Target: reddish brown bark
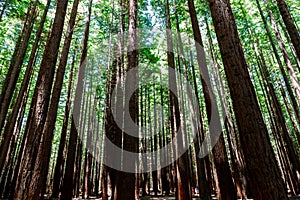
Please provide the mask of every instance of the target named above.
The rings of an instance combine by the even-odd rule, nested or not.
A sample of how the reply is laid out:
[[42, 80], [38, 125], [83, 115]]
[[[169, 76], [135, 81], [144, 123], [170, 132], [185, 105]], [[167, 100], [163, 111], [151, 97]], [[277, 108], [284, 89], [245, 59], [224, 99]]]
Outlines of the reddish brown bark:
[[24, 28], [21, 32], [16, 45], [6, 77], [3, 84], [2, 91], [0, 97], [0, 134], [4, 125], [6, 116], [8, 112], [9, 106], [11, 102], [16, 85], [21, 71], [21, 69], [25, 56], [31, 34], [36, 16], [36, 10], [38, 1], [35, 1], [28, 9], [27, 16], [24, 24]]
[[263, 120], [252, 83], [248, 72], [248, 68], [237, 30], [230, 4], [228, 1], [218, 0], [208, 0], [219, 45], [227, 79], [233, 104], [235, 114], [240, 135], [240, 139], [244, 154], [248, 174], [249, 174], [251, 190], [255, 199], [287, 199], [287, 197], [283, 183], [273, 150], [271, 146], [266, 126]]
[[73, 110], [71, 121], [71, 126], [69, 142], [67, 157], [66, 164], [65, 175], [64, 173], [63, 184], [61, 194], [61, 199], [67, 200], [71, 200], [73, 195], [74, 179], [73, 180], [74, 174], [74, 167], [75, 163], [76, 149], [78, 138], [78, 132], [77, 128], [79, 127], [80, 110], [82, 98], [85, 69], [87, 64], [87, 48], [89, 36], [90, 22], [91, 16], [92, 0], [90, 0], [88, 10], [88, 18], [86, 23], [83, 41], [81, 58], [80, 59], [80, 63], [77, 82], [74, 101]]
[[36, 53], [41, 36], [48, 11], [50, 4], [51, 0], [48, 0], [42, 17], [36, 35], [35, 41], [32, 48], [29, 58], [27, 66], [19, 92], [16, 102], [14, 103], [12, 111], [8, 119], [4, 128], [4, 132], [3, 137], [0, 148], [1, 149], [0, 154], [0, 170], [1, 172], [4, 161], [5, 157], [6, 157], [9, 145], [9, 142], [13, 134], [13, 132], [19, 111], [22, 104], [22, 100], [25, 92], [26, 92], [29, 85], [30, 79], [32, 72], [33, 68], [33, 64], [36, 56]]
[[[129, 0], [129, 21], [128, 28], [127, 51], [127, 67], [126, 72], [132, 69], [136, 70], [138, 69], [138, 53], [137, 20], [138, 0]], [[135, 199], [135, 174], [119, 171], [117, 172], [115, 194], [114, 199], [116, 200], [120, 200]], [[129, 105], [129, 112], [132, 119], [136, 125], [138, 122], [138, 91], [135, 91], [132, 95], [127, 93], [133, 88], [135, 88], [138, 84], [138, 76], [137, 72], [127, 85], [125, 81], [125, 102], [129, 102], [128, 107]], [[124, 132], [123, 146], [124, 150], [132, 152], [138, 152], [138, 141], [135, 137], [128, 135]], [[123, 163], [124, 168], [130, 169], [131, 171], [135, 171], [137, 164], [137, 158], [123, 158]], [[128, 123], [124, 123], [125, 130], [129, 130], [133, 134], [137, 136], [138, 132], [137, 128], [129, 127]]]
[[60, 95], [62, 87], [66, 65], [68, 60], [69, 50], [72, 38], [75, 22], [79, 0], [74, 0], [73, 7], [71, 13], [69, 24], [66, 35], [66, 37], [62, 51], [60, 60], [56, 74], [56, 77], [53, 88], [50, 105], [44, 127], [39, 134], [43, 134], [36, 161], [33, 174], [33, 178], [30, 184], [28, 199], [33, 198], [39, 196], [43, 196], [44, 189], [46, 186], [49, 164], [50, 160], [52, 143], [53, 137], [53, 132], [54, 132], [57, 113]]
[[24, 156], [21, 163], [20, 168], [19, 176], [16, 187], [14, 198], [19, 199], [24, 199], [28, 194], [28, 185], [30, 184], [33, 170], [36, 159], [42, 133], [43, 126], [45, 122], [50, 98], [50, 93], [54, 76], [56, 60], [57, 60], [59, 46], [63, 29], [64, 21], [66, 12], [67, 4], [68, 0], [62, 0], [58, 2], [54, 22], [54, 26], [52, 27], [50, 39], [47, 42], [42, 61], [41, 66], [37, 80], [35, 89], [31, 105], [31, 109], [29, 119], [27, 123], [25, 131], [30, 133], [27, 138], [27, 143], [24, 150]]
[[66, 153], [66, 141], [69, 118], [71, 103], [71, 94], [73, 81], [73, 77], [75, 61], [75, 56], [76, 54], [74, 50], [74, 52], [73, 58], [72, 62], [70, 75], [68, 85], [68, 89], [67, 100], [65, 108], [65, 112], [63, 122], [63, 126], [61, 131], [61, 135], [58, 152], [56, 162], [54, 174], [52, 190], [52, 197], [54, 198], [58, 198], [59, 193], [59, 189], [61, 185], [62, 176], [63, 172], [63, 165], [65, 161]]
[[[190, 14], [194, 36], [196, 42], [197, 60], [199, 67], [204, 95], [205, 102], [207, 115], [209, 123], [211, 125], [212, 115], [212, 110], [218, 111], [215, 96], [213, 93], [207, 66], [203, 57], [206, 55], [202, 53], [203, 49], [203, 44], [194, 6], [193, 2], [194, 1], [190, 0], [188, 1]], [[219, 199], [236, 199], [236, 193], [232, 178], [227, 156], [226, 151], [224, 139], [222, 133], [215, 145], [213, 149], [214, 160], [218, 179], [218, 190]], [[218, 116], [213, 119], [216, 127], [210, 127], [211, 134], [216, 134], [216, 131], [222, 131], [221, 124], [219, 116]]]
[[283, 20], [285, 25], [287, 29], [293, 45], [295, 48], [297, 55], [297, 56], [300, 61], [300, 41], [299, 30], [297, 30], [297, 29], [291, 15], [289, 11], [288, 5], [286, 4], [285, 0], [276, 0], [277, 4], [278, 7]]

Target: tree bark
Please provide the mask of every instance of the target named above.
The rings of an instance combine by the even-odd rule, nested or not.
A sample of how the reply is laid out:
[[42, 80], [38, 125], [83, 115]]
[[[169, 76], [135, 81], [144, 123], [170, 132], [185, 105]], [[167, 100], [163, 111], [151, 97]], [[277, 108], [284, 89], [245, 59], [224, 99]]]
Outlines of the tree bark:
[[[215, 96], [213, 92], [207, 67], [204, 58], [200, 56], [205, 56], [203, 52], [203, 44], [196, 14], [193, 1], [189, 0], [188, 2], [193, 31], [194, 35], [194, 39], [196, 42], [197, 60], [199, 67], [202, 85], [203, 89], [206, 108], [209, 124], [211, 124], [212, 117], [212, 110], [218, 111]], [[218, 180], [219, 199], [236, 199], [236, 191], [233, 182], [226, 152], [225, 144], [223, 136], [223, 132], [220, 136], [217, 140], [218, 140], [213, 148], [214, 161], [216, 168]], [[211, 125], [209, 130], [211, 134], [216, 134], [217, 131], [222, 131], [221, 124], [219, 116], [212, 120], [217, 120], [214, 122], [217, 127], [211, 127]]]
[[277, 26], [271, 10], [268, 10], [271, 23], [277, 39], [279, 47], [282, 53], [285, 63], [287, 67], [287, 70], [290, 76], [291, 82], [294, 88], [294, 90], [298, 100], [298, 103], [300, 103], [300, 85], [293, 67], [292, 64], [291, 60], [286, 49], [280, 33]]
[[31, 34], [36, 16], [36, 10], [38, 1], [36, 0], [32, 6], [32, 9], [30, 6], [29, 8], [24, 26], [24, 30], [22, 30], [18, 39], [11, 61], [6, 77], [3, 84], [2, 91], [0, 97], [0, 134], [4, 125], [6, 116], [8, 112], [9, 106], [11, 102], [16, 85], [21, 71], [21, 69], [25, 56]]
[[295, 24], [289, 11], [288, 6], [285, 1], [286, 0], [276, 0], [277, 4], [278, 7], [283, 20], [285, 25], [287, 29], [293, 45], [295, 48], [299, 62], [300, 60], [300, 39], [299, 32], [297, 29]]
[[36, 159], [42, 133], [42, 129], [45, 122], [50, 98], [50, 93], [54, 76], [56, 60], [58, 55], [58, 51], [61, 39], [66, 11], [68, 0], [61, 0], [57, 2], [57, 7], [53, 27], [52, 27], [50, 39], [48, 41], [46, 46], [41, 64], [41, 66], [37, 80], [35, 89], [31, 105], [31, 109], [29, 119], [27, 123], [25, 132], [29, 132], [26, 146], [24, 150], [24, 156], [21, 163], [20, 168], [19, 176], [16, 187], [14, 198], [19, 199], [23, 199], [27, 196], [28, 192], [28, 185], [30, 184], [32, 176], [32, 172]]
[[240, 139], [244, 154], [248, 174], [249, 174], [251, 190], [255, 199], [287, 199], [287, 197], [283, 183], [271, 144], [269, 138], [266, 126], [264, 123], [263, 119], [257, 100], [254, 89], [247, 68], [248, 68], [237, 30], [230, 4], [228, 1], [220, 0], [208, 0], [219, 45], [232, 100], [235, 114], [240, 135]]
[[[134, 123], [138, 124], [138, 93], [137, 89], [132, 95], [127, 93], [138, 85], [138, 73], [137, 75], [138, 67], [138, 46], [137, 25], [138, 18], [137, 20], [138, 0], [129, 0], [129, 21], [128, 28], [127, 51], [127, 71], [132, 70], [130, 69], [136, 70], [134, 76], [130, 81], [131, 82], [127, 84], [128, 79], [126, 79], [125, 85], [125, 102], [128, 102], [129, 109], [127, 108], [132, 119]], [[116, 185], [114, 199], [117, 200], [122, 200], [135, 199], [135, 173], [131, 173], [119, 171], [118, 170], [116, 180]], [[124, 150], [137, 153], [138, 151], [138, 139], [125, 133], [124, 132], [123, 147]], [[132, 170], [130, 171], [135, 171], [137, 166], [137, 158], [131, 158], [123, 157], [123, 167]], [[138, 128], [128, 126], [128, 122], [124, 124], [126, 130], [130, 131], [132, 135], [138, 136]]]
[[62, 188], [61, 199], [67, 200], [71, 200], [73, 195], [74, 178], [74, 170], [76, 151], [76, 146], [78, 138], [78, 132], [77, 128], [79, 128], [79, 124], [80, 112], [82, 98], [84, 79], [85, 70], [87, 63], [87, 49], [89, 36], [90, 22], [91, 16], [92, 0], [90, 0], [88, 10], [88, 17], [85, 28], [83, 41], [82, 52], [81, 56], [77, 82], [74, 101], [73, 110], [71, 121], [71, 126], [69, 142], [65, 172], [63, 180], [63, 184]]
[[73, 77], [75, 61], [76, 51], [74, 51], [74, 55], [73, 56], [68, 84], [68, 88], [67, 101], [66, 103], [64, 116], [62, 129], [61, 131], [61, 135], [58, 152], [56, 162], [55, 168], [54, 175], [52, 190], [52, 198], [58, 198], [59, 194], [59, 189], [61, 185], [64, 165], [66, 154], [66, 147], [67, 131], [69, 119], [71, 103], [72, 99], [71, 94], [73, 82]]
[[10, 141], [13, 134], [13, 132], [17, 118], [22, 102], [23, 97], [29, 85], [30, 79], [33, 69], [33, 64], [35, 60], [36, 54], [43, 29], [47, 14], [50, 4], [51, 0], [48, 0], [42, 17], [36, 35], [35, 41], [32, 48], [29, 58], [27, 66], [19, 92], [16, 102], [14, 103], [12, 111], [8, 119], [4, 128], [4, 132], [3, 137], [0, 148], [1, 149], [0, 154], [0, 171], [2, 171], [2, 169], [4, 162], [5, 157], [6, 157], [9, 146], [9, 143], [6, 141]]
[[63, 81], [68, 58], [70, 46], [72, 38], [76, 17], [79, 0], [75, 0], [72, 9], [69, 24], [67, 31], [66, 36], [63, 47], [60, 60], [56, 74], [56, 78], [54, 84], [51, 99], [49, 110], [46, 119], [45, 124], [41, 132], [37, 134], [42, 134], [42, 141], [39, 148], [37, 157], [32, 177], [32, 180], [29, 187], [29, 191], [28, 198], [30, 199], [38, 196], [43, 197], [43, 193], [46, 186], [47, 177], [51, 153], [52, 141], [54, 136], [53, 133], [55, 128], [55, 124], [56, 120], [59, 101], [62, 88]]
[[[170, 116], [172, 137], [176, 137], [179, 133], [181, 128], [180, 112], [179, 109], [178, 94], [176, 82], [175, 66], [173, 40], [171, 25], [170, 13], [169, 2], [170, 1], [166, 0], [166, 26], [167, 30], [166, 31], [167, 47], [168, 51], [167, 54], [167, 58], [169, 69], [169, 88], [173, 88], [172, 92], [169, 91], [170, 109]], [[179, 200], [187, 199], [191, 199], [192, 197], [188, 171], [189, 166], [188, 165], [188, 161], [187, 152], [186, 152], [180, 157], [175, 162], [175, 169], [177, 176], [177, 181], [176, 198]], [[183, 148], [186, 143], [184, 143], [185, 138], [184, 131], [181, 131], [181, 135], [178, 136], [178, 141], [175, 145], [175, 149], [174, 149], [176, 157], [178, 157], [179, 150]]]
[[256, 0], [256, 3], [260, 14], [264, 24], [267, 34], [268, 37], [271, 44], [271, 46], [278, 64], [283, 77], [284, 82], [291, 100], [292, 101], [292, 105], [294, 109], [298, 121], [300, 124], [300, 112], [298, 104], [294, 94], [293, 93], [292, 88], [289, 82], [288, 77], [285, 71], [279, 55], [276, 48], [275, 44], [273, 40], [269, 26], [267, 23], [267, 21], [264, 15], [260, 4], [258, 0]]

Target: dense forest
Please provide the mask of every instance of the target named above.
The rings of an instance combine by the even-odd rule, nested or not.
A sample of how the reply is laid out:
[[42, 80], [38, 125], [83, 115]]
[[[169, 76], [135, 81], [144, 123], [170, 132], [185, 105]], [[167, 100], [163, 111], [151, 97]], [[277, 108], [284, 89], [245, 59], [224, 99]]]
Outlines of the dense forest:
[[144, 1], [137, 0], [0, 0], [0, 199], [34, 200], [52, 199], [153, 200], [175, 199], [180, 200], [203, 199], [233, 200], [237, 199], [274, 200], [300, 199], [300, 162], [299, 158], [300, 144], [300, 1], [284, 0], [151, 0]]

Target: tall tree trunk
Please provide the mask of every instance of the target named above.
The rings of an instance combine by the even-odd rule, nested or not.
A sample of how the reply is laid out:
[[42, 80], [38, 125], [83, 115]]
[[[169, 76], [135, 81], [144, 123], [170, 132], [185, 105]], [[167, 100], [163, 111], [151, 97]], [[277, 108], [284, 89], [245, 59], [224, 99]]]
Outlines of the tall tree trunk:
[[[212, 114], [212, 110], [218, 112], [215, 96], [213, 93], [208, 71], [205, 61], [203, 50], [203, 44], [196, 14], [193, 0], [188, 0], [188, 2], [193, 31], [197, 54], [197, 60], [199, 67], [204, 96], [209, 124], [211, 124], [211, 120], [215, 120], [213, 122], [215, 127], [210, 126], [210, 130], [209, 130], [211, 134], [218, 134], [217, 132], [222, 131], [221, 124], [219, 116], [215, 117]], [[218, 180], [219, 199], [236, 199], [236, 193], [232, 178], [226, 153], [225, 144], [222, 132], [220, 136], [221, 137], [217, 138], [212, 137], [212, 140], [216, 140], [217, 139], [216, 143], [213, 149], [214, 160], [216, 168]], [[211, 118], [214, 117], [215, 119]], [[214, 141], [211, 142], [215, 143]]]
[[158, 170], [157, 172], [158, 162], [157, 163], [158, 157], [157, 150], [158, 144], [157, 131], [159, 130], [158, 128], [157, 117], [156, 100], [155, 84], [153, 84], [153, 89], [154, 109], [154, 121], [153, 134], [154, 132], [153, 151], [151, 152], [157, 152], [155, 153], [154, 153], [152, 163], [152, 171], [153, 189], [154, 195], [157, 196], [158, 194]]
[[[181, 124], [179, 107], [177, 87], [176, 82], [175, 65], [174, 54], [173, 39], [171, 27], [171, 23], [169, 6], [169, 2], [170, 1], [166, 0], [166, 26], [167, 30], [166, 31], [167, 47], [168, 51], [167, 54], [167, 58], [169, 69], [169, 88], [173, 88], [173, 92], [169, 92], [170, 105], [169, 105], [171, 113], [170, 116], [172, 137], [178, 137], [180, 138], [175, 146], [175, 156], [178, 157], [180, 150], [184, 148], [184, 145], [188, 145], [184, 143], [185, 139], [184, 131], [179, 131], [181, 128]], [[188, 165], [188, 155], [186, 151], [176, 162], [175, 166], [175, 170], [177, 175], [177, 183], [176, 198], [179, 200], [187, 199], [191, 199], [192, 197], [188, 171], [189, 166]], [[179, 133], [183, 134], [178, 136]]]
[[93, 138], [93, 134], [94, 121], [93, 119], [95, 114], [94, 113], [94, 106], [92, 102], [95, 102], [95, 94], [91, 91], [93, 91], [93, 72], [94, 74], [93, 67], [93, 62], [90, 70], [89, 73], [89, 93], [88, 91], [89, 100], [87, 103], [88, 114], [87, 121], [87, 130], [85, 152], [84, 172], [83, 185], [82, 194], [83, 198], [89, 198], [91, 195], [92, 187], [91, 189], [92, 162], [92, 152], [93, 146], [92, 142]]
[[[5, 180], [6, 182], [5, 186], [0, 184], [0, 197], [3, 191], [4, 192], [3, 194], [4, 198], [8, 198], [11, 187], [14, 187], [14, 184], [12, 183], [13, 179], [13, 176], [14, 168], [17, 162], [18, 157], [17, 155], [19, 151], [20, 153], [20, 145], [17, 145], [17, 141], [23, 137], [20, 133], [22, 124], [23, 124], [26, 105], [28, 100], [29, 93], [29, 89], [28, 89], [23, 93], [23, 97], [21, 102], [21, 106], [17, 115], [17, 118], [15, 124], [13, 125], [12, 132], [13, 133], [12, 137], [8, 143], [9, 145], [9, 150], [6, 157], [4, 170], [2, 174], [1, 181], [4, 184]], [[29, 79], [32, 80], [32, 77]]]
[[14, 105], [11, 113], [8, 119], [4, 128], [4, 133], [3, 138], [1, 142], [0, 149], [0, 171], [2, 171], [2, 169], [6, 155], [8, 150], [9, 144], [7, 141], [11, 141], [10, 140], [13, 134], [13, 132], [17, 118], [22, 102], [23, 97], [29, 85], [30, 79], [33, 69], [33, 64], [35, 60], [36, 54], [43, 29], [47, 14], [50, 4], [51, 0], [48, 0], [42, 17], [37, 31], [35, 40], [30, 54], [27, 66], [19, 92], [17, 99]]
[[300, 103], [300, 85], [293, 67], [290, 58], [286, 49], [280, 33], [277, 26], [271, 10], [268, 10], [271, 23], [277, 39], [279, 47], [283, 55], [283, 57], [287, 67], [287, 70], [290, 76], [291, 82], [294, 88], [294, 90], [298, 100], [298, 103]]
[[[120, 88], [118, 87], [116, 91], [116, 100], [114, 105], [115, 109], [115, 115], [118, 121], [122, 121], [122, 127], [120, 127], [115, 123], [114, 122], [115, 136], [115, 145], [121, 149], [122, 147], [123, 129], [122, 131], [123, 123], [123, 118], [124, 114], [123, 113], [124, 107], [122, 102], [124, 101], [124, 56], [125, 52], [124, 50], [125, 42], [124, 38], [125, 26], [125, 1], [121, 0], [120, 1], [120, 35], [120, 39], [119, 41], [120, 43], [118, 51], [118, 58], [117, 79], [117, 83], [120, 84]], [[111, 169], [110, 174], [110, 178], [114, 181], [114, 185], [112, 185], [112, 188], [113, 194], [111, 199], [117, 200], [118, 199], [118, 195], [122, 195], [120, 191], [116, 191], [121, 189], [121, 188], [118, 183], [119, 181], [119, 177], [123, 173], [119, 171], [114, 169]], [[114, 155], [118, 165], [121, 166], [121, 161], [122, 157], [121, 152], [116, 152]]]
[[211, 63], [213, 70], [214, 79], [216, 84], [217, 90], [220, 100], [223, 116], [225, 116], [225, 120], [224, 120], [227, 137], [228, 144], [231, 160], [232, 169], [233, 173], [232, 174], [237, 190], [238, 197], [244, 199], [246, 198], [246, 189], [244, 172], [241, 161], [241, 156], [238, 155], [238, 149], [240, 149], [235, 139], [237, 137], [238, 133], [233, 124], [234, 120], [232, 116], [233, 114], [230, 117], [229, 110], [229, 106], [227, 100], [221, 97], [226, 93], [218, 67], [220, 67], [218, 63], [216, 57], [216, 53], [212, 41], [212, 37], [207, 18], [205, 18], [208, 33], [209, 41], [209, 47], [211, 58], [212, 58]]
[[[112, 103], [111, 98], [113, 90], [116, 84], [117, 72], [116, 67], [117, 69], [117, 61], [116, 54], [111, 55], [111, 49], [109, 46], [108, 62], [107, 71], [106, 86], [106, 90], [105, 111], [105, 117], [104, 115], [105, 123], [104, 121], [105, 126], [105, 130], [104, 131], [106, 135], [110, 141], [115, 142], [114, 138], [116, 137], [116, 131], [114, 121], [112, 114]], [[103, 200], [107, 200], [108, 198], [108, 175], [111, 175], [114, 173], [109, 174], [115, 169], [111, 169], [107, 166], [103, 164], [102, 175], [102, 198]], [[105, 150], [106, 146], [104, 144], [104, 160], [108, 159], [112, 159]], [[112, 68], [111, 70], [110, 63], [111, 57], [113, 57]], [[113, 179], [113, 177], [112, 176], [109, 178]], [[111, 187], [114, 188], [114, 186]], [[117, 158], [112, 158], [115, 159]], [[112, 193], [113, 195], [113, 190]]]
[[[77, 148], [75, 154], [76, 154], [74, 170], [74, 180], [73, 193], [75, 197], [79, 197], [80, 195], [80, 190], [82, 190], [81, 186], [82, 186], [83, 179], [81, 179], [82, 171], [82, 166], [83, 168], [82, 162], [83, 150], [84, 140], [81, 138], [84, 138], [85, 134], [87, 111], [88, 104], [88, 100], [89, 96], [87, 95], [83, 95], [81, 104], [82, 106], [80, 114], [78, 117], [79, 121], [77, 126], [78, 126], [77, 130], [78, 134], [77, 143]], [[85, 80], [83, 83], [83, 91], [87, 91], [87, 83]], [[85, 77], [87, 73], [88, 75], [88, 70], [85, 71]]]
[[[138, 82], [138, 49], [137, 22], [138, 0], [129, 0], [129, 21], [128, 28], [127, 51], [127, 71], [132, 70], [131, 73], [134, 73], [131, 80], [126, 79], [125, 86], [125, 106], [130, 107], [124, 109], [129, 111], [127, 116], [132, 118], [133, 121], [137, 126], [138, 122], [138, 91], [134, 89], [137, 88]], [[135, 199], [135, 174], [126, 172], [118, 171], [118, 174], [116, 178], [116, 185], [114, 199], [117, 200], [122, 200]], [[123, 150], [138, 153], [138, 139], [125, 133], [123, 141]], [[127, 158], [123, 153], [123, 167], [128, 170], [135, 171], [137, 164], [137, 158]], [[138, 128], [130, 127], [129, 123], [124, 123], [125, 130], [129, 130], [132, 135], [138, 136]], [[132, 94], [128, 93], [131, 91], [136, 91]], [[128, 80], [130, 83], [126, 84]]]
[[[139, 92], [140, 90], [140, 111], [141, 113], [140, 124], [142, 127], [146, 127], [146, 122], [144, 113], [146, 113], [143, 111], [146, 111], [147, 105], [145, 105], [146, 97], [144, 102], [143, 99], [144, 101], [143, 94], [144, 90], [146, 94], [146, 87], [141, 86]], [[147, 194], [146, 188], [147, 184], [148, 176], [148, 172], [144, 172], [142, 175], [143, 178], [141, 186], [142, 188], [142, 197], [146, 196]], [[141, 142], [141, 153], [146, 153], [147, 151], [147, 139], [142, 139]], [[147, 168], [147, 162], [148, 164], [147, 158], [143, 158], [142, 162], [142, 166], [144, 170]], [[146, 130], [142, 130], [142, 135], [146, 135], [144, 136], [147, 137], [147, 132]]]
[[232, 100], [235, 114], [240, 135], [240, 139], [244, 154], [248, 174], [249, 174], [251, 190], [255, 199], [287, 199], [287, 197], [284, 186], [271, 144], [269, 138], [266, 126], [264, 123], [263, 119], [249, 74], [247, 65], [242, 47], [237, 30], [230, 4], [228, 1], [218, 0], [208, 0], [219, 45]]
[[54, 25], [52, 29], [50, 38], [47, 43], [44, 53], [33, 97], [31, 105], [31, 109], [28, 121], [26, 127], [26, 132], [30, 132], [27, 139], [26, 146], [24, 150], [24, 156], [21, 163], [20, 168], [19, 176], [16, 187], [15, 194], [14, 198], [19, 199], [23, 199], [27, 196], [28, 190], [28, 185], [31, 183], [32, 173], [36, 159], [41, 139], [43, 126], [45, 122], [50, 98], [50, 93], [54, 76], [56, 62], [62, 33], [68, 0], [61, 0], [57, 2], [57, 7], [55, 16]]
[[[205, 166], [205, 159], [209, 159], [207, 155], [205, 158], [201, 158], [197, 155], [200, 155], [201, 151], [200, 147], [200, 143], [202, 143], [204, 139], [204, 132], [202, 114], [200, 108], [199, 109], [199, 110], [195, 112], [198, 113], [198, 126], [199, 132], [196, 136], [194, 140], [194, 145], [196, 156], [196, 162], [198, 177], [198, 186], [200, 190], [200, 197], [204, 199], [208, 199], [211, 198], [210, 190], [210, 186], [208, 180], [206, 176], [206, 171], [210, 171], [210, 166]], [[196, 103], [200, 102], [198, 90], [197, 91], [198, 86], [196, 80], [196, 76], [194, 64], [192, 63], [191, 67], [192, 69], [193, 82], [195, 90], [195, 93], [197, 101]], [[193, 58], [191, 58], [192, 62]], [[207, 167], [207, 169], [204, 168]], [[210, 176], [209, 173], [208, 176]]]
[[297, 117], [298, 122], [300, 123], [300, 112], [299, 107], [294, 94], [293, 93], [292, 88], [289, 82], [288, 77], [284, 69], [283, 65], [281, 61], [272, 37], [270, 29], [266, 19], [264, 15], [260, 4], [258, 0], [256, 0], [256, 3], [260, 14], [264, 24], [267, 34], [268, 37], [271, 44], [272, 49], [276, 58], [278, 64], [283, 77], [284, 82], [291, 100], [292, 101], [292, 105], [294, 109], [295, 113]]
[[80, 112], [82, 97], [84, 80], [85, 70], [87, 63], [87, 49], [89, 36], [90, 22], [91, 16], [92, 0], [90, 0], [88, 10], [88, 17], [85, 28], [83, 41], [82, 52], [81, 56], [77, 82], [74, 101], [73, 110], [71, 121], [71, 126], [69, 142], [65, 172], [63, 180], [63, 184], [62, 188], [61, 199], [67, 200], [71, 200], [73, 195], [74, 177], [74, 170], [76, 151], [76, 146], [78, 138], [78, 132], [77, 128], [79, 128], [79, 119], [81, 115]]
[[[289, 159], [291, 164], [291, 165], [288, 169], [293, 172], [295, 178], [296, 176], [297, 178], [297, 174], [299, 163], [293, 144], [289, 135], [288, 128], [286, 125], [285, 121], [284, 114], [279, 101], [276, 95], [274, 86], [273, 85], [270, 81], [270, 75], [266, 67], [265, 59], [261, 56], [260, 60], [262, 61], [261, 66], [260, 65], [262, 72], [263, 76], [266, 81], [266, 84], [268, 89], [267, 91], [271, 98], [271, 102], [274, 111], [274, 115], [280, 129], [278, 133], [274, 133], [274, 134], [278, 134], [278, 138], [283, 140], [285, 145], [281, 145], [283, 149], [279, 150], [287, 153], [285, 155], [285, 159]], [[293, 183], [295, 184], [294, 188], [298, 189], [297, 182], [297, 181]]]
[[15, 48], [7, 74], [3, 84], [2, 91], [0, 97], [0, 134], [4, 125], [6, 116], [8, 112], [9, 106], [11, 102], [16, 85], [21, 71], [21, 69], [25, 56], [31, 34], [36, 16], [36, 11], [38, 0], [36, 0], [33, 5], [29, 7], [27, 14], [29, 19], [25, 21], [24, 28], [21, 32]]
[[[168, 178], [168, 174], [169, 166], [162, 168], [161, 171], [162, 186], [161, 190], [162, 194], [168, 195], [170, 194], [170, 181]], [[165, 122], [165, 115], [163, 109], [161, 112], [162, 121], [161, 125], [162, 133], [162, 137], [160, 141], [160, 148], [161, 148], [167, 144], [166, 139], [166, 134], [165, 127], [166, 129]], [[160, 95], [161, 105], [164, 105], [164, 99], [162, 83], [162, 77], [160, 73]], [[165, 155], [162, 155], [166, 158], [164, 159], [167, 159], [169, 150], [167, 148]], [[161, 158], [162, 160], [162, 157]]]
[[53, 88], [50, 105], [44, 127], [40, 133], [37, 134], [43, 134], [41, 141], [33, 173], [32, 178], [30, 185], [28, 198], [30, 199], [36, 197], [43, 197], [43, 193], [46, 186], [47, 177], [51, 153], [52, 141], [54, 136], [53, 133], [55, 128], [55, 124], [56, 120], [59, 101], [63, 83], [64, 76], [68, 58], [70, 46], [72, 38], [76, 17], [79, 0], [75, 0], [72, 9], [68, 28], [67, 29], [66, 37], [64, 43], [60, 60], [56, 74], [56, 77]]
[[297, 56], [300, 61], [300, 41], [299, 30], [297, 30], [297, 29], [291, 15], [289, 11], [288, 5], [286, 4], [285, 0], [276, 0], [277, 4], [278, 7], [283, 20], [285, 25], [287, 29], [293, 45], [295, 48], [297, 55]]
[[66, 103], [64, 116], [62, 129], [61, 131], [61, 135], [58, 152], [56, 162], [55, 168], [54, 175], [52, 190], [52, 198], [58, 198], [59, 193], [59, 189], [61, 185], [64, 165], [66, 154], [66, 145], [67, 131], [69, 119], [71, 104], [72, 97], [71, 96], [73, 81], [74, 67], [75, 63], [76, 51], [74, 51], [74, 55], [73, 56], [68, 84], [68, 88], [67, 101]]

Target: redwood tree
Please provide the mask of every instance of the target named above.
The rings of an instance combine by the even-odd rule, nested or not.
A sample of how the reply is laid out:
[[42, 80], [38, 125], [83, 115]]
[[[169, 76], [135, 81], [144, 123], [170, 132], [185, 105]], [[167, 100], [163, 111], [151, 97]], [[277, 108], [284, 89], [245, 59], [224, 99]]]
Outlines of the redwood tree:
[[234, 112], [236, 117], [238, 129], [240, 134], [240, 139], [245, 158], [247, 172], [249, 176], [251, 190], [255, 199], [287, 199], [286, 192], [269, 138], [267, 129], [262, 116], [251, 79], [249, 75], [248, 68], [238, 33], [230, 3], [224, 0], [208, 0], [218, 41], [228, 83], [233, 104]]
[[28, 189], [28, 185], [30, 184], [35, 161], [37, 156], [38, 149], [40, 144], [40, 140], [42, 136], [42, 130], [46, 119], [49, 103], [51, 91], [54, 75], [56, 62], [63, 29], [64, 22], [67, 8], [68, 0], [58, 0], [57, 5], [53, 27], [52, 27], [50, 39], [47, 42], [40, 68], [33, 97], [30, 108], [30, 111], [27, 123], [25, 132], [28, 132], [26, 140], [26, 144], [25, 148], [23, 152], [23, 156], [20, 167], [19, 175], [15, 191], [14, 199], [25, 199], [27, 195]]
[[285, 0], [276, 0], [279, 10], [285, 25], [288, 31], [288, 33], [291, 39], [292, 43], [295, 48], [297, 55], [297, 56], [300, 61], [300, 39], [299, 30], [297, 30], [296, 26], [289, 11], [288, 5], [286, 4]]

